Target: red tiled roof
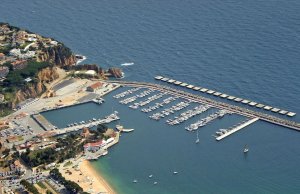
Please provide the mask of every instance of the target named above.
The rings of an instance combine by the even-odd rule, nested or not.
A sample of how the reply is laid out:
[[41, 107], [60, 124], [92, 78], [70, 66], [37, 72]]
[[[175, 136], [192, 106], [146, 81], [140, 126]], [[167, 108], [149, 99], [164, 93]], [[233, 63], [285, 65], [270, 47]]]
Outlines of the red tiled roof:
[[100, 82], [96, 82], [98, 83], [95, 83], [89, 86], [91, 88], [96, 89], [102, 86], [103, 84]]
[[84, 148], [91, 147], [100, 147], [102, 143], [102, 140], [100, 140], [100, 141], [92, 143], [88, 143], [84, 145]]

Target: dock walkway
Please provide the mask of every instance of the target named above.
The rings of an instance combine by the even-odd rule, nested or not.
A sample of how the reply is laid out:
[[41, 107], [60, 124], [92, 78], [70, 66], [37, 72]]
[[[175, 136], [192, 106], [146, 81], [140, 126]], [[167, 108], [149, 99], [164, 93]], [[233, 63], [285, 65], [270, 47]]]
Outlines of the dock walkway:
[[250, 120], [232, 129], [224, 134], [215, 138], [217, 139], [215, 140], [219, 141], [228, 136], [246, 127], [250, 125], [260, 119], [258, 118], [254, 118]]

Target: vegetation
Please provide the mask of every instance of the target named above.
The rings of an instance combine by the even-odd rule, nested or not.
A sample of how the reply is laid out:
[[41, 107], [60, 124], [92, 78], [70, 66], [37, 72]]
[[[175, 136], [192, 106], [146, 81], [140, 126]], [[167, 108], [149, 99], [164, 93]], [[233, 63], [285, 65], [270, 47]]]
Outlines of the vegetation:
[[97, 126], [97, 131], [101, 133], [105, 133], [107, 131], [108, 127], [106, 125], [100, 124]]
[[[11, 88], [12, 92], [16, 90], [16, 88], [19, 88], [25, 85], [27, 83], [23, 80], [29, 77], [36, 77], [38, 73], [40, 70], [49, 66], [49, 63], [45, 62], [43, 62], [29, 61], [27, 67], [21, 70], [18, 70], [10, 71], [3, 83], [4, 86], [9, 87]], [[8, 63], [4, 64], [9, 67], [11, 70], [11, 64]]]
[[47, 190], [46, 189], [46, 194], [53, 194], [51, 191]]
[[0, 47], [0, 53], [2, 53], [6, 55], [8, 55], [10, 50], [13, 48], [9, 45], [7, 46]]
[[61, 148], [61, 149], [57, 151], [55, 150], [57, 149], [51, 147], [40, 150], [32, 151], [28, 150], [24, 153], [20, 154], [23, 161], [31, 167], [35, 167], [44, 164], [49, 164], [55, 162], [62, 162], [67, 159], [73, 158], [78, 154], [83, 151], [83, 143], [79, 137], [78, 135], [72, 134], [67, 136], [67, 137], [63, 139], [61, 138], [57, 139], [57, 141], [56, 148]]
[[59, 182], [65, 186], [65, 187], [71, 194], [84, 193], [82, 188], [76, 183], [72, 181], [66, 180], [61, 174], [57, 168], [54, 169], [50, 171], [50, 175], [51, 177]]
[[39, 194], [38, 190], [30, 183], [26, 180], [22, 179], [24, 180], [21, 180], [20, 182], [26, 189], [27, 190], [32, 193], [35, 194]]
[[66, 167], [72, 165], [72, 163], [73, 162], [69, 161], [65, 163], [63, 167]]
[[37, 185], [44, 189], [48, 188], [44, 185], [44, 183], [43, 182], [38, 182]]

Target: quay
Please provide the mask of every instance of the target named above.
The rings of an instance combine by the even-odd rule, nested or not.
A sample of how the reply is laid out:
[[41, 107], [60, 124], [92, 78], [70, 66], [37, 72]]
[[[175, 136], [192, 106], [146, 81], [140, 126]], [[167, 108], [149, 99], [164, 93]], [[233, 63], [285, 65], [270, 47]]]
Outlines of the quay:
[[[48, 136], [50, 133], [50, 136], [56, 136], [78, 131], [84, 128], [85, 127], [92, 127], [96, 126], [100, 124], [105, 124], [121, 119], [117, 115], [118, 112], [117, 111], [113, 111], [115, 112], [107, 116], [103, 119], [94, 119], [87, 122], [77, 124], [63, 128], [59, 128], [55, 127], [50, 130], [40, 134], [41, 136], [46, 135]], [[44, 118], [49, 124], [50, 122], [48, 121]], [[53, 126], [52, 123], [51, 125]]]
[[40, 114], [33, 114], [35, 115], [31, 115], [34, 120], [46, 131], [55, 129], [55, 126], [50, 123], [45, 117]]
[[73, 104], [67, 105], [57, 106], [50, 108], [44, 108], [41, 112], [40, 110], [39, 114], [41, 113], [50, 111], [55, 110], [66, 108], [75, 106], [84, 104], [92, 102], [98, 104], [102, 104], [104, 101], [104, 99], [100, 97], [97, 97], [97, 98], [89, 100], [86, 100], [81, 102], [77, 102]]
[[219, 141], [228, 136], [246, 127], [250, 125], [260, 119], [258, 118], [254, 118], [236, 127], [233, 127], [235, 128], [229, 130], [223, 134], [217, 137], [216, 138], [217, 141]]
[[117, 115], [118, 112], [115, 111], [115, 112], [108, 116], [103, 119], [94, 120], [90, 122], [85, 123], [76, 125], [74, 126], [67, 127], [59, 129], [53, 130], [53, 133], [54, 131], [56, 135], [61, 135], [63, 134], [72, 132], [80, 130], [85, 127], [91, 127], [96, 126], [100, 124], [106, 124], [120, 119]]
[[132, 87], [136, 87], [147, 88], [162, 91], [160, 92], [165, 92], [171, 95], [185, 99], [190, 100], [204, 104], [206, 104], [216, 108], [223, 109], [227, 110], [234, 113], [251, 118], [255, 118], [256, 117], [263, 121], [267, 122], [281, 126], [299, 131], [300, 131], [300, 123], [281, 118], [275, 116], [260, 112], [252, 110], [238, 106], [222, 102], [214, 100], [209, 98], [183, 91], [173, 88], [162, 85], [144, 82], [124, 81], [110, 80], [112, 81], [105, 81], [108, 82], [113, 83], [117, 83], [124, 86]]
[[[288, 115], [286, 116], [292, 117], [296, 115], [296, 113], [287, 111], [286, 110], [282, 110], [278, 108], [274, 108], [270, 106], [258, 103], [253, 101], [245, 100], [241, 98], [224, 94], [223, 93], [208, 89], [197, 86], [191, 85], [187, 83], [181, 83], [180, 86], [202, 92], [207, 94], [212, 95], [223, 98], [228, 100], [233, 101], [238, 103], [247, 104], [250, 106], [269, 111], [283, 115]], [[171, 84], [179, 85], [180, 84], [175, 84], [179, 82], [179, 81], [172, 79], [160, 76], [156, 76], [155, 79], [161, 81]]]

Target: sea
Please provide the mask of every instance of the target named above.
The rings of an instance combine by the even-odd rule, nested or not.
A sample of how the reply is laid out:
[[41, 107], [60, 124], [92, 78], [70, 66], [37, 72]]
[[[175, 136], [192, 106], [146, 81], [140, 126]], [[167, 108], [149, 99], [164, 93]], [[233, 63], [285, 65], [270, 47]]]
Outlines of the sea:
[[[156, 82], [153, 76], [160, 75], [272, 106], [298, 113], [292, 120], [300, 122], [300, 11], [300, 0], [254, 0], [250, 1], [220, 0], [164, 0], [160, 1], [150, 0], [66, 0], [0, 0], [0, 20], [61, 41], [75, 52], [87, 56], [86, 63], [97, 64], [104, 68], [119, 67], [123, 69], [126, 80]], [[106, 101], [101, 105], [90, 103], [45, 113], [46, 117], [56, 126], [64, 126], [71, 122], [77, 122], [95, 117], [100, 118], [117, 110], [121, 118], [120, 123], [127, 128], [135, 128], [134, 133], [122, 134], [119, 144], [108, 150], [109, 154], [91, 163], [96, 171], [100, 172], [118, 193], [133, 194], [155, 194], [246, 193], [281, 193], [296, 194], [300, 192], [300, 133], [286, 128], [259, 121], [219, 142], [212, 136], [219, 128], [228, 128], [246, 119], [242, 116], [228, 115], [209, 124], [199, 130], [199, 144], [195, 144], [196, 133], [187, 132], [184, 127], [215, 111], [205, 113], [177, 126], [170, 126], [165, 123], [165, 119], [158, 121], [151, 120], [146, 113], [131, 109], [126, 105], [122, 105], [112, 96], [129, 88], [121, 88], [104, 97]], [[249, 147], [249, 154], [243, 154], [243, 148], [246, 143]], [[118, 123], [109, 124], [112, 128]], [[135, 178], [138, 182], [132, 183]], [[152, 178], [147, 177], [152, 174]]]

